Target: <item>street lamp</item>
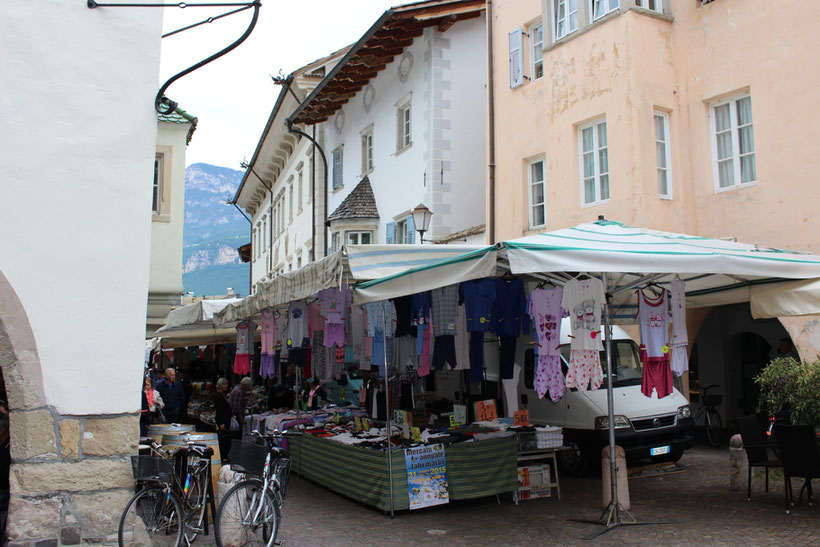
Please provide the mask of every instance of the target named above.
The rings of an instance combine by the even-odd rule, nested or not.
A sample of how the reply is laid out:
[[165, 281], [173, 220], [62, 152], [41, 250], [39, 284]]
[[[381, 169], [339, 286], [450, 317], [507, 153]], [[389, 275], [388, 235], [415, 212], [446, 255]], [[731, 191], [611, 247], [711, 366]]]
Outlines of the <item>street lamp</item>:
[[430, 223], [433, 212], [421, 203], [412, 211], [412, 214], [416, 230], [419, 232], [419, 242], [424, 243], [424, 233], [429, 230]]

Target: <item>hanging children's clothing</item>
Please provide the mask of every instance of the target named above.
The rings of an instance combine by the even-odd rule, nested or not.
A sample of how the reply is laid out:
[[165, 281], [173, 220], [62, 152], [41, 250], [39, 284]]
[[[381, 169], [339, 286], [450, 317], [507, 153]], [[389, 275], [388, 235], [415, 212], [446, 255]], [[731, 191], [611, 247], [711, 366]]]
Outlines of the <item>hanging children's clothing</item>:
[[556, 403], [562, 396], [565, 390], [565, 385], [560, 363], [560, 339], [561, 321], [567, 314], [561, 305], [563, 297], [563, 292], [561, 288], [546, 289], [538, 288], [531, 292], [529, 300], [528, 311], [533, 323], [537, 357], [534, 387], [540, 399], [549, 391], [551, 400]]
[[280, 349], [280, 358], [288, 358], [288, 346], [287, 342], [288, 330], [288, 313], [285, 311], [276, 314], [275, 322], [276, 336], [277, 335], [276, 344]]
[[385, 301], [371, 302], [365, 305], [368, 317], [368, 333], [372, 340], [372, 364], [379, 365], [380, 375], [385, 376], [387, 363], [390, 362], [392, 339], [396, 332], [396, 308], [392, 301], [386, 299]]
[[667, 297], [667, 293], [664, 289], [658, 297], [647, 296], [643, 290], [638, 290], [638, 311], [636, 315], [641, 335], [643, 368], [641, 392], [646, 396], [650, 398], [654, 387], [659, 399], [672, 393], [673, 385], [669, 359], [668, 334], [669, 315]]
[[276, 341], [275, 312], [272, 310], [263, 310], [261, 313], [260, 328], [261, 326], [261, 349], [260, 376], [263, 378], [273, 378], [276, 376], [275, 361]]
[[319, 294], [319, 298], [322, 302], [322, 312], [326, 320], [324, 341], [325, 347], [331, 347], [335, 344], [339, 347], [345, 346], [345, 322], [347, 311], [349, 292], [346, 287], [339, 289], [335, 287], [323, 290]]
[[253, 346], [253, 333], [255, 329], [255, 324], [250, 321], [242, 321], [236, 327], [237, 336], [235, 357], [233, 369], [234, 373], [241, 375], [245, 375], [250, 374], [251, 370], [250, 360], [250, 356]]
[[523, 331], [528, 334], [530, 321], [527, 317], [527, 300], [523, 282], [520, 278], [502, 278], [495, 278], [495, 293], [496, 297], [492, 314], [492, 331], [501, 338], [499, 357], [499, 366], [501, 379], [512, 379], [518, 335]]
[[680, 376], [688, 370], [688, 358], [687, 354], [688, 342], [688, 336], [686, 322], [685, 283], [680, 279], [677, 278], [672, 281], [670, 287], [671, 291], [671, 305], [672, 337], [669, 343], [671, 350], [670, 364], [671, 370], [676, 376]]
[[603, 348], [601, 328], [601, 314], [606, 301], [603, 282], [595, 277], [582, 280], [575, 278], [566, 283], [563, 289], [561, 305], [570, 317], [571, 333], [571, 348], [569, 368], [566, 378], [566, 387], [585, 391], [588, 384], [592, 390], [597, 390], [603, 381], [603, 373], [600, 362], [600, 352]]
[[302, 347], [304, 339], [309, 336], [308, 325], [308, 319], [307, 306], [304, 300], [290, 302], [288, 310], [288, 332], [289, 346], [296, 348]]
[[492, 311], [495, 305], [495, 285], [493, 279], [482, 279], [460, 283], [460, 303], [464, 304], [466, 309], [467, 329], [470, 333], [469, 350], [470, 366], [470, 381], [475, 382], [481, 382], [484, 378], [484, 333], [490, 330], [492, 319]]

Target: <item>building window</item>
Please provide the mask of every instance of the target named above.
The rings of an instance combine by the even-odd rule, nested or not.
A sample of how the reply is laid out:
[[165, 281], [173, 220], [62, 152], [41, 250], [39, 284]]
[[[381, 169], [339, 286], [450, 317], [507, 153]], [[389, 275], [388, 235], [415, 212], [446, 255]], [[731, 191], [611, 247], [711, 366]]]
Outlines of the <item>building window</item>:
[[669, 132], [669, 124], [668, 113], [656, 111], [654, 113], [655, 138], [658, 184], [659, 197], [670, 199], [672, 198], [671, 186]]
[[302, 171], [298, 171], [297, 182], [298, 206], [298, 212], [301, 213], [303, 205], [303, 175]]
[[530, 206], [531, 210], [530, 219], [530, 227], [532, 228], [545, 225], [545, 163], [543, 158], [529, 163], [529, 174]]
[[553, 0], [554, 35], [556, 40], [561, 38], [578, 29], [578, 0]]
[[396, 117], [397, 115], [397, 142], [396, 149], [398, 153], [411, 146], [412, 142], [411, 138], [411, 105], [409, 97], [397, 104]]
[[294, 212], [294, 188], [292, 182], [288, 188], [288, 202], [289, 222], [293, 222]]
[[302, 264], [302, 260], [301, 256], [298, 256], [296, 260], [296, 266], [297, 268], [301, 268]]
[[267, 216], [264, 216], [262, 222], [261, 238], [262, 238], [260, 247], [264, 250], [267, 247], [268, 239], [265, 235], [269, 233], [268, 228], [268, 220]]
[[619, 9], [619, 0], [591, 0], [591, 4], [593, 16], [593, 20], [601, 17], [612, 11]]
[[609, 200], [609, 175], [607, 129], [605, 120], [600, 120], [579, 128], [579, 142], [581, 166], [582, 205], [591, 205], [601, 203]]
[[164, 154], [156, 154], [155, 157], [153, 184], [153, 193], [152, 212], [155, 214], [159, 214], [162, 195], [163, 174]]
[[341, 246], [341, 232], [333, 232], [331, 240], [331, 252], [335, 252], [339, 250]]
[[253, 229], [252, 239], [252, 243], [254, 260], [259, 256], [259, 247], [258, 232], [257, 227]]
[[343, 145], [332, 151], [332, 187], [334, 190], [343, 187], [342, 177], [343, 155]]
[[373, 169], [373, 129], [371, 125], [370, 127], [361, 133], [362, 153], [362, 174], [370, 173]]
[[543, 24], [539, 24], [531, 27], [530, 31], [531, 57], [532, 63], [531, 72], [533, 80], [540, 79], [543, 75]]
[[636, 0], [636, 6], [640, 7], [661, 13], [663, 13], [663, 0]]
[[523, 85], [522, 40], [523, 29], [518, 28], [509, 33], [509, 56], [510, 78], [510, 87], [515, 88]]
[[350, 245], [369, 244], [373, 244], [372, 235], [372, 231], [347, 231], [345, 235], [346, 237], [346, 244]]
[[756, 174], [751, 97], [747, 95], [742, 97], [732, 99], [712, 104], [711, 110], [712, 114], [713, 150], [715, 161], [715, 177], [718, 190], [725, 189], [756, 182]]
[[386, 229], [386, 235], [385, 242], [388, 244], [410, 244], [414, 243], [415, 231], [415, 227], [413, 217], [411, 214], [399, 220], [387, 224]]

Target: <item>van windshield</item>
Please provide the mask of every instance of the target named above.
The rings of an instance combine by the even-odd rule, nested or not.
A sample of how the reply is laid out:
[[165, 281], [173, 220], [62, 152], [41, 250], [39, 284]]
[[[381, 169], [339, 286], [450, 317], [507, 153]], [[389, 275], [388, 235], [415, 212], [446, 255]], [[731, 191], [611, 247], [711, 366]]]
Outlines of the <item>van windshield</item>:
[[[612, 368], [614, 373], [613, 376], [613, 387], [619, 387], [637, 385], [641, 385], [642, 373], [642, 363], [640, 362], [637, 345], [632, 340], [612, 340], [613, 354]], [[570, 353], [570, 344], [561, 345], [561, 352], [562, 366], [565, 374], [568, 369]], [[601, 364], [604, 372], [604, 380], [606, 383], [606, 350], [602, 350], [600, 353]]]

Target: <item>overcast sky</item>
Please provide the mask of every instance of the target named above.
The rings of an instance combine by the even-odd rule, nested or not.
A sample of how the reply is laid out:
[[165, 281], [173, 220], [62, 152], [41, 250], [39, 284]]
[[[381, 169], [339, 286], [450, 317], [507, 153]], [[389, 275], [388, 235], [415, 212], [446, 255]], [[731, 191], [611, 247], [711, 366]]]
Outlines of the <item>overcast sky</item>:
[[[178, 102], [181, 108], [198, 118], [198, 126], [187, 152], [187, 164], [202, 162], [237, 169], [241, 160], [251, 158], [279, 91], [269, 77], [281, 72], [285, 75], [300, 67], [354, 42], [391, 6], [406, 3], [399, 0], [263, 0], [258, 22], [251, 36], [235, 50], [175, 82], [165, 93], [168, 97]], [[251, 18], [252, 10], [242, 12], [163, 39], [160, 85], [173, 75], [206, 58], [234, 41], [245, 31]], [[211, 8], [164, 8], [164, 33], [236, 9], [231, 7]]]

